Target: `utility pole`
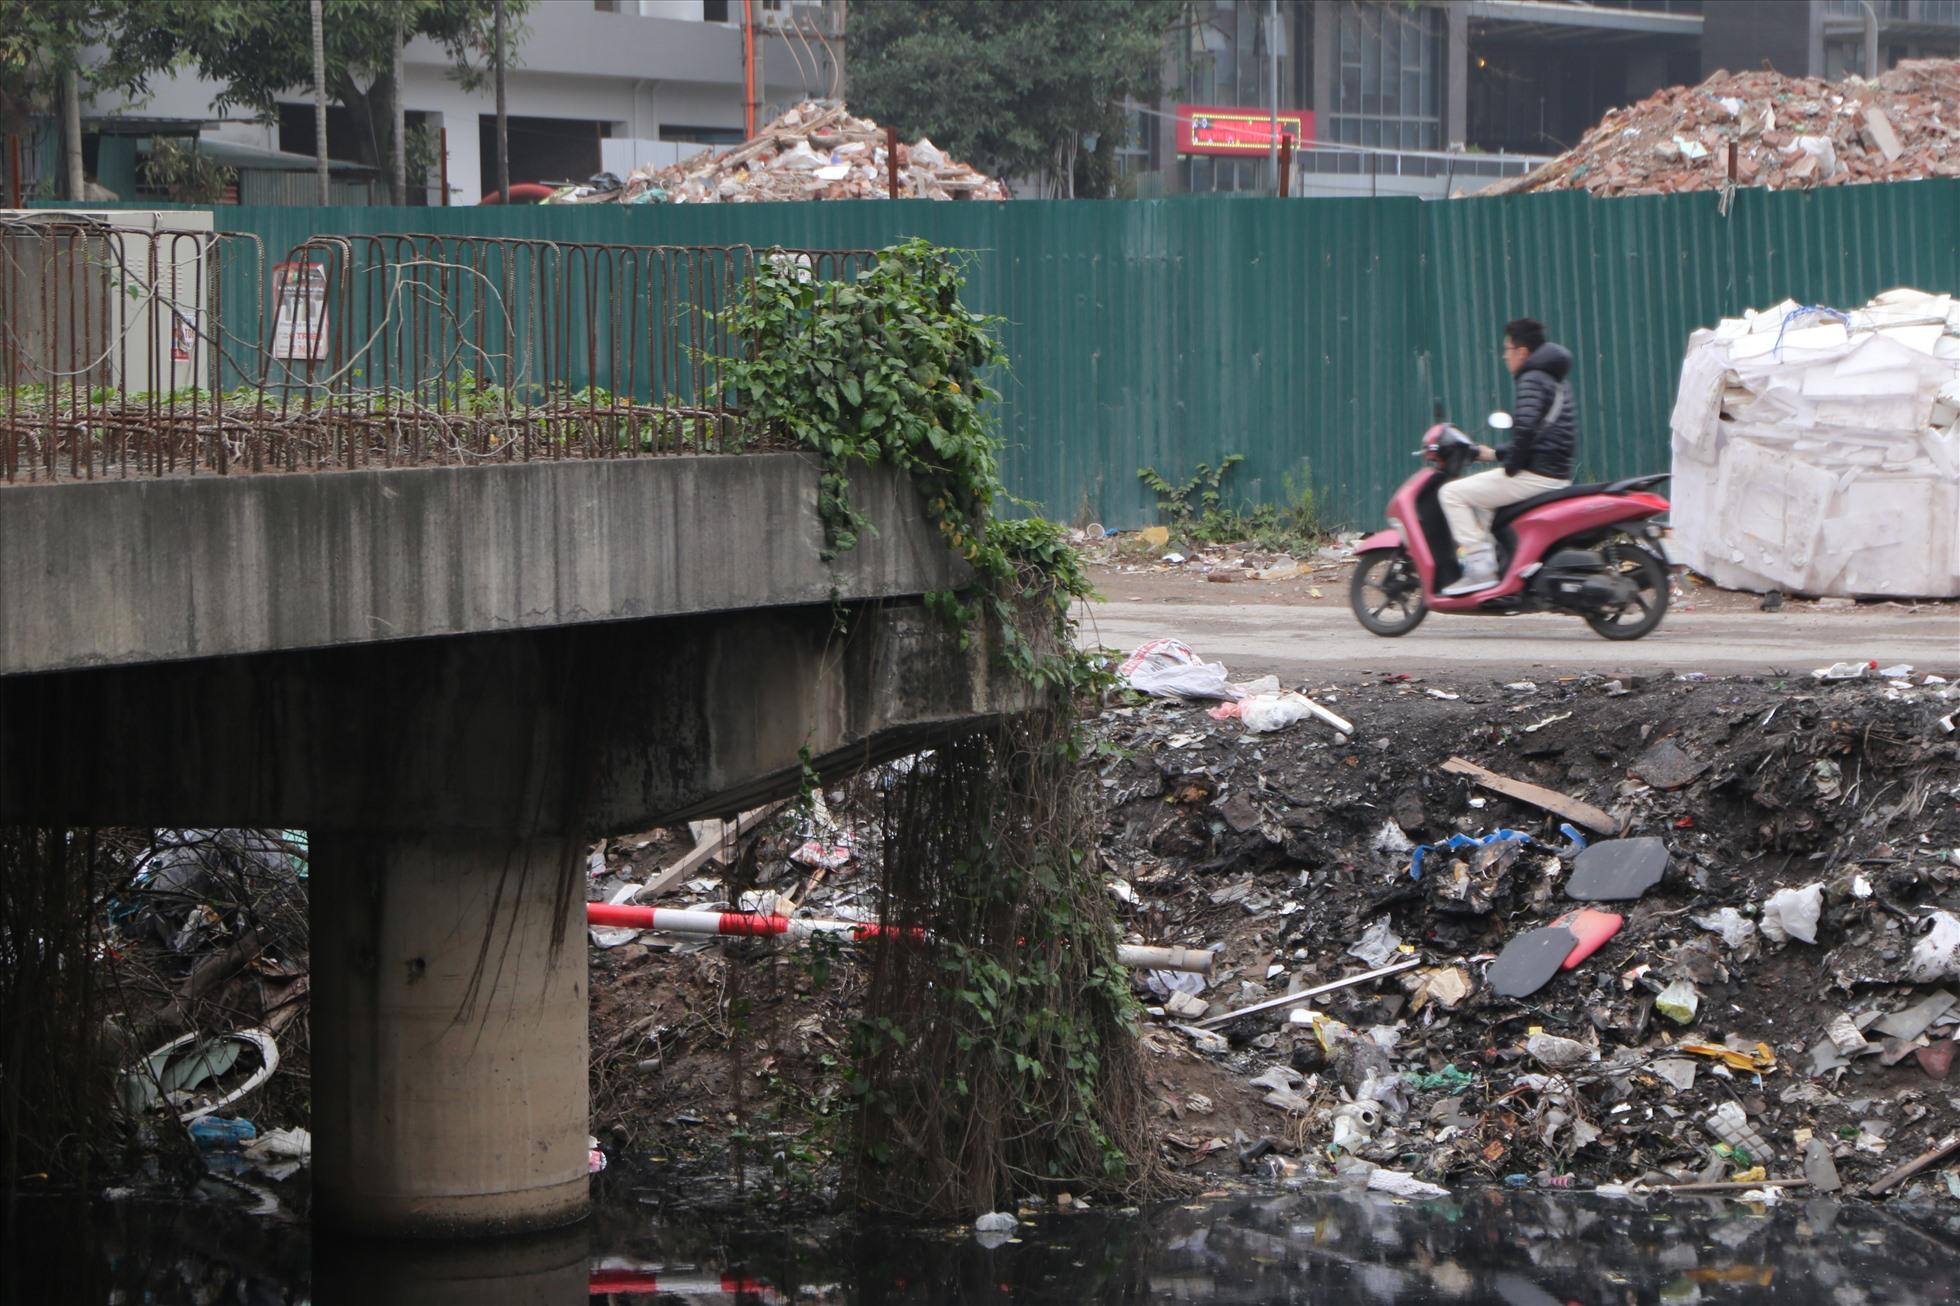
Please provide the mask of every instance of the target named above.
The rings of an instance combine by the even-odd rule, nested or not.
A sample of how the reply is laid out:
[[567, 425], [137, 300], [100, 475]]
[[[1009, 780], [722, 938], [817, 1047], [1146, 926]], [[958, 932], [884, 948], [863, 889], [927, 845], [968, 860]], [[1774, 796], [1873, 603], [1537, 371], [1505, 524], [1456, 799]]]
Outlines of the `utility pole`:
[[495, 46], [495, 96], [497, 155], [497, 174], [500, 200], [506, 204], [511, 203], [508, 146], [508, 125], [506, 95], [507, 24], [505, 0], [495, 0], [494, 11]]
[[846, 102], [848, 91], [846, 47], [848, 16], [848, 0], [833, 0], [834, 5], [835, 73], [835, 97], [840, 104]]
[[394, 90], [392, 127], [393, 145], [392, 171], [393, 175], [393, 202], [399, 206], [407, 203], [407, 184], [403, 50], [405, 41], [401, 8], [398, 4], [394, 12], [394, 35], [392, 51], [392, 81]]
[[310, 15], [315, 107], [317, 202], [322, 207], [329, 206], [331, 198], [328, 157], [328, 106], [326, 86], [326, 66], [324, 46], [323, 0], [310, 0]]
[[1279, 68], [1278, 50], [1280, 27], [1277, 0], [1268, 0], [1266, 41], [1269, 69], [1270, 115], [1269, 140], [1269, 178], [1273, 193], [1277, 194], [1279, 186]]
[[1871, 0], [1863, 0], [1862, 6], [1864, 11], [1864, 52], [1865, 76], [1869, 79], [1876, 79], [1880, 72], [1879, 63], [1878, 24], [1876, 12]]
[[75, 202], [82, 202], [87, 198], [82, 145], [78, 69], [71, 64], [60, 73], [63, 104], [63, 131], [68, 199]]
[[757, 127], [757, 81], [753, 0], [743, 0], [742, 37], [745, 89], [745, 139], [754, 139]]

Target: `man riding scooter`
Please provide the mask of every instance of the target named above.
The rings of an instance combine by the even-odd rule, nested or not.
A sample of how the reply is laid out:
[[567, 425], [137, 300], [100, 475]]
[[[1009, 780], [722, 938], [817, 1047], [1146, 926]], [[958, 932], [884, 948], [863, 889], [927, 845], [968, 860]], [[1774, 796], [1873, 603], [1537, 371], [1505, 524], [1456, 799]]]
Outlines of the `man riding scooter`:
[[1567, 379], [1573, 358], [1565, 347], [1547, 341], [1543, 324], [1527, 316], [1510, 322], [1504, 328], [1503, 361], [1514, 377], [1515, 395], [1511, 440], [1500, 448], [1477, 446], [1478, 458], [1502, 462], [1502, 468], [1454, 480], [1443, 487], [1438, 498], [1461, 557], [1462, 578], [1440, 591], [1443, 596], [1465, 595], [1494, 587], [1500, 580], [1490, 522], [1497, 509], [1570, 485], [1575, 461], [1575, 412]]

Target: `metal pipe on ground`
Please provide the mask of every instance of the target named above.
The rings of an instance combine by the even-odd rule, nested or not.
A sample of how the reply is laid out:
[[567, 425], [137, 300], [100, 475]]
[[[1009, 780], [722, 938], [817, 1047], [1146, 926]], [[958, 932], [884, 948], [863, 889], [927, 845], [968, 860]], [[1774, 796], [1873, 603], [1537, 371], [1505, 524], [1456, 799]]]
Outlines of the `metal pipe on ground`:
[[1227, 1012], [1195, 1022], [1195, 1028], [1212, 1029], [1246, 1016], [1298, 1006], [1318, 996], [1407, 971], [1426, 964], [1420, 956], [1386, 966]]

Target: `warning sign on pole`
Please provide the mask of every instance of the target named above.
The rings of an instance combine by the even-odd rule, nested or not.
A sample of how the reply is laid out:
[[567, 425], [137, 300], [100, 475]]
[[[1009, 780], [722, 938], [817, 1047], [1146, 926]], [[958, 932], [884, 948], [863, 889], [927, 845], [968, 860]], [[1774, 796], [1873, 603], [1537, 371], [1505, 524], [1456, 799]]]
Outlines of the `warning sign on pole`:
[[307, 262], [287, 262], [275, 266], [275, 318], [272, 352], [274, 357], [287, 360], [317, 362], [326, 358], [328, 331], [326, 299], [327, 270], [323, 265]]

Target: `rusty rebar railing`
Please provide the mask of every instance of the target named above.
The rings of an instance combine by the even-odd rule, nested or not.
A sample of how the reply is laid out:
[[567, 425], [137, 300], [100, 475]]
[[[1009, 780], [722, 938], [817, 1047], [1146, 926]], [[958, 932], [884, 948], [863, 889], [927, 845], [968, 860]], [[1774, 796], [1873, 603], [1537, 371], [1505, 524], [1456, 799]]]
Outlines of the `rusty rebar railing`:
[[871, 264], [873, 252], [614, 245], [418, 234], [313, 237], [268, 267], [262, 243], [248, 235], [119, 227], [68, 218], [0, 220], [0, 479], [25, 481], [632, 456], [739, 448], [766, 434], [749, 429], [721, 381], [718, 363], [743, 347], [720, 320], [763, 260], [787, 260], [814, 279], [852, 279]]

